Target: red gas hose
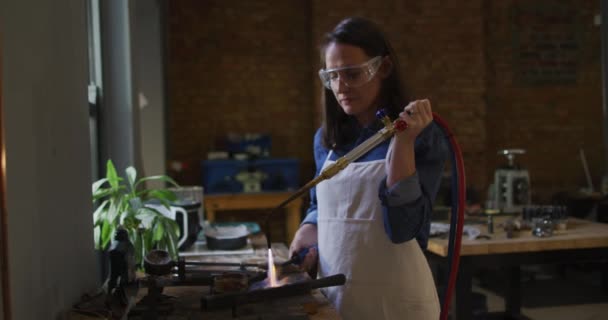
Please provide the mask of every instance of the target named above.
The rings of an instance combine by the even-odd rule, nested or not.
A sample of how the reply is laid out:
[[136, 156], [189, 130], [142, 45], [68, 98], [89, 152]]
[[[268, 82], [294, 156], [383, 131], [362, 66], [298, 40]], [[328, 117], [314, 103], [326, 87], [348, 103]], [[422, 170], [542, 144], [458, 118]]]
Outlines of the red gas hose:
[[[449, 275], [447, 289], [445, 293], [440, 316], [440, 320], [446, 320], [447, 318], [458, 272], [460, 258], [461, 244], [464, 222], [464, 210], [466, 198], [465, 176], [465, 172], [461, 149], [448, 125], [437, 113], [433, 113], [433, 120], [445, 131], [454, 155], [457, 174], [458, 201], [456, 217], [454, 217], [454, 211], [452, 211], [452, 219], [457, 218], [454, 242], [451, 247], [454, 249], [450, 266]], [[454, 230], [449, 231], [454, 233]]]
[[[454, 163], [451, 164], [456, 168], [457, 188], [457, 211], [452, 210], [452, 221], [456, 221], [455, 226], [456, 230], [450, 230], [450, 233], [455, 232], [455, 237], [450, 237], [453, 243], [448, 242], [448, 257], [451, 256], [448, 284], [445, 293], [440, 315], [440, 320], [446, 320], [449, 312], [450, 303], [452, 298], [458, 272], [460, 258], [461, 244], [464, 222], [464, 210], [466, 198], [465, 176], [465, 172], [461, 149], [447, 123], [438, 114], [433, 112], [433, 119], [444, 131], [449, 142], [453, 156]], [[301, 188], [267, 215], [264, 224], [268, 226], [272, 213], [282, 208], [294, 199], [299, 197], [319, 182], [316, 178]], [[267, 226], [267, 234], [268, 248], [271, 249], [270, 230]], [[401, 125], [400, 121], [396, 121], [395, 126]]]

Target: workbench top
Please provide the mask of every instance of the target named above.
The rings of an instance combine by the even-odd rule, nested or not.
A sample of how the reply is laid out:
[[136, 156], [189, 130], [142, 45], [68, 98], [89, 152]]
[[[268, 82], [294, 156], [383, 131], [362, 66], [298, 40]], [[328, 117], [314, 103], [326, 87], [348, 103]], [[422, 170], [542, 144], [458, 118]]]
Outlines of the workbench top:
[[[249, 304], [237, 307], [234, 315], [232, 309], [213, 311], [201, 311], [201, 296], [209, 293], [210, 288], [206, 286], [182, 286], [180, 287], [167, 287], [163, 289], [163, 294], [175, 297], [174, 304], [174, 309], [169, 316], [158, 318], [169, 320], [204, 319], [212, 320], [237, 319], [304, 319], [327, 320], [341, 319], [334, 307], [329, 302], [319, 290], [314, 290], [308, 295], [284, 298], [260, 303]], [[214, 262], [230, 263], [234, 262], [253, 263], [259, 264], [267, 262], [267, 248], [264, 236], [258, 235], [250, 238], [254, 250], [254, 254], [228, 255], [216, 255], [187, 257], [187, 261]], [[288, 250], [285, 244], [279, 243], [273, 243], [272, 248], [276, 263], [288, 260]], [[147, 292], [145, 288], [139, 290], [137, 300], [141, 299]], [[137, 316], [129, 316], [129, 319], [143, 319]]]
[[[312, 320], [336, 320], [341, 319], [335, 310], [319, 290], [314, 290], [311, 295], [285, 298], [263, 303], [248, 304], [236, 308], [236, 316], [233, 316], [231, 309], [214, 311], [212, 312], [200, 310], [200, 299], [203, 292], [208, 292], [210, 289], [203, 287], [171, 287], [164, 290], [164, 294], [176, 297], [174, 304], [175, 310], [168, 316], [158, 318], [165, 320], [188, 320], [201, 319], [210, 320], [259, 319], [270, 320], [274, 319], [297, 320], [311, 319]], [[129, 319], [143, 319], [143, 318], [129, 316]]]
[[[569, 218], [567, 230], [560, 231], [555, 231], [552, 237], [541, 238], [533, 236], [530, 229], [526, 229], [519, 231], [514, 231], [514, 238], [507, 238], [507, 234], [500, 225], [508, 218], [505, 217], [496, 217], [495, 222], [494, 233], [488, 234], [486, 225], [475, 225], [481, 230], [483, 235], [489, 236], [489, 239], [481, 238], [470, 240], [463, 235], [461, 250], [461, 255], [465, 256], [470, 255], [481, 255], [511, 253], [536, 252], [554, 250], [579, 249], [584, 249], [604, 247], [608, 247], [608, 224], [599, 223], [575, 218]], [[448, 253], [448, 240], [440, 238], [429, 238], [428, 251], [440, 256], [446, 257]]]

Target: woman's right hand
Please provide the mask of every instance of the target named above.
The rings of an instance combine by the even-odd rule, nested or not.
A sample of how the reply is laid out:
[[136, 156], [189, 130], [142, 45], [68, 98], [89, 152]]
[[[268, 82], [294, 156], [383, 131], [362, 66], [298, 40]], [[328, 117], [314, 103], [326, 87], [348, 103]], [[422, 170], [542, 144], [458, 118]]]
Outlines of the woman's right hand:
[[[292, 242], [289, 249], [289, 253], [290, 257], [291, 257], [302, 249], [306, 248], [311, 247], [317, 244], [318, 240], [317, 235], [317, 226], [313, 224], [305, 224], [300, 227], [296, 233]], [[318, 257], [318, 253], [316, 248], [311, 248], [305, 257], [301, 265], [301, 268], [308, 272], [312, 270], [317, 265]]]

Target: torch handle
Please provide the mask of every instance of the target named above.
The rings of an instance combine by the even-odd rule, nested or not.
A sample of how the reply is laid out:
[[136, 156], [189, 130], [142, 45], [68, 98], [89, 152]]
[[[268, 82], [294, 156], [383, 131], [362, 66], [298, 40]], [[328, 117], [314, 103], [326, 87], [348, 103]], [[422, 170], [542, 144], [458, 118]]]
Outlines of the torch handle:
[[312, 280], [310, 284], [311, 285], [311, 289], [315, 289], [335, 286], [344, 285], [346, 281], [346, 278], [344, 274], [337, 274], [335, 275], [334, 275], [318, 279]]

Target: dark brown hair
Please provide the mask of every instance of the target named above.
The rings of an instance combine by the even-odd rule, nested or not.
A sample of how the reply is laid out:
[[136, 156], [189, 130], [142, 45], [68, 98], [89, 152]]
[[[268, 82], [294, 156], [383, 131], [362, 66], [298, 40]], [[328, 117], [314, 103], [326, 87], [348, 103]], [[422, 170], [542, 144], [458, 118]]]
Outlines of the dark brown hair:
[[[369, 20], [358, 17], [352, 17], [342, 20], [331, 32], [326, 34], [321, 45], [321, 64], [325, 67], [325, 50], [332, 43], [348, 44], [361, 48], [369, 57], [382, 56], [389, 56], [393, 65], [391, 72], [383, 81], [380, 96], [380, 108], [384, 108], [391, 119], [395, 119], [405, 106], [408, 100], [406, 93], [399, 75], [399, 65], [396, 56], [385, 35], [376, 24]], [[339, 148], [351, 142], [354, 138], [356, 122], [342, 110], [331, 89], [323, 88], [322, 99], [324, 114], [322, 132], [322, 140], [324, 145], [329, 148]]]

